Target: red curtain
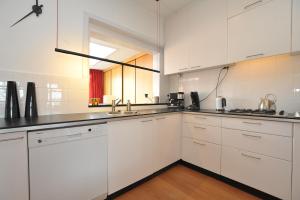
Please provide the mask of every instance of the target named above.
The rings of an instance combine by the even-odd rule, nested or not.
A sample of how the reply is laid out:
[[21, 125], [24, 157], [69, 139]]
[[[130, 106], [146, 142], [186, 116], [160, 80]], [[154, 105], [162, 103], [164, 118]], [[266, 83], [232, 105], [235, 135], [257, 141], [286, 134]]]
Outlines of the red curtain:
[[100, 70], [90, 69], [89, 75], [90, 73], [89, 91], [89, 95], [90, 99], [93, 98], [98, 98], [100, 99], [100, 103], [103, 103], [104, 87], [104, 72]]

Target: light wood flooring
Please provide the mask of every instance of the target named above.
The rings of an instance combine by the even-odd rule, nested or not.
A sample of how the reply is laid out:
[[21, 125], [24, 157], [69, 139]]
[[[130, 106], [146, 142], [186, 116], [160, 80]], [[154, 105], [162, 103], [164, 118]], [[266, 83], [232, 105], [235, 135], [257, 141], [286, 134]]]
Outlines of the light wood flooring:
[[122, 195], [117, 198], [117, 200], [258, 200], [258, 198], [211, 177], [207, 176], [188, 168], [181, 165], [178, 165], [145, 183]]

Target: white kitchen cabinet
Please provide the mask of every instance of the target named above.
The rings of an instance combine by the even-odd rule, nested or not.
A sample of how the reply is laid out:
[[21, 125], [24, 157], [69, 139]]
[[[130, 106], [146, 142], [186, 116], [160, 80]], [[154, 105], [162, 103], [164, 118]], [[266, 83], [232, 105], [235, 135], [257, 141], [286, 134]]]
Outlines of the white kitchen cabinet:
[[187, 9], [189, 14], [187, 24], [188, 22], [189, 54], [189, 66], [190, 70], [197, 69], [212, 67], [227, 64], [227, 0], [202, 0], [200, 1], [195, 1], [189, 5]]
[[221, 175], [229, 178], [247, 185], [267, 193], [279, 198], [287, 200], [291, 198], [291, 162], [283, 160], [277, 159], [259, 154], [254, 153], [241, 150], [231, 147], [224, 147], [223, 145], [222, 150]]
[[141, 119], [127, 120], [108, 123], [108, 189], [108, 193], [111, 194], [127, 186], [136, 182], [149, 175], [153, 172], [153, 168], [152, 159], [153, 159], [152, 148], [153, 143], [152, 140], [153, 118], [143, 118]]
[[28, 167], [27, 144], [27, 140], [26, 133], [22, 132], [16, 133], [0, 134], [0, 199], [7, 200], [29, 200], [28, 173]]
[[211, 143], [194, 139], [190, 138], [185, 138], [185, 136], [182, 140], [182, 159], [185, 161], [200, 167], [219, 174], [220, 172], [221, 147], [218, 145]]
[[165, 74], [171, 74], [211, 67], [227, 64], [227, 0], [220, 1], [216, 0], [204, 0], [202, 1], [193, 1], [168, 18], [166, 22], [165, 31], [165, 49], [164, 53], [165, 63], [164, 65], [165, 69]]
[[261, 6], [273, 0], [228, 0], [228, 17], [230, 18], [236, 15], [240, 14], [244, 12], [246, 12], [252, 9], [254, 9], [259, 6]]
[[299, 123], [295, 123], [297, 124], [294, 124], [294, 134], [293, 157], [293, 171], [292, 180], [293, 178], [292, 187], [292, 200], [299, 200], [300, 198], [300, 189], [299, 191], [300, 185], [300, 125]]
[[293, 21], [292, 28], [292, 51], [295, 52], [299, 52], [300, 50], [300, 0], [293, 0], [293, 14], [292, 23]]
[[254, 8], [251, 6], [244, 12], [228, 19], [228, 62], [232, 63], [245, 60], [258, 58], [287, 53], [289, 53], [291, 48], [291, 0], [272, 0]]
[[164, 60], [164, 72], [166, 75], [181, 72], [188, 70], [188, 39], [187, 30], [188, 32], [187, 21], [188, 14], [183, 8], [177, 12], [167, 19], [165, 27], [165, 37]]
[[157, 171], [181, 159], [180, 158], [181, 130], [181, 114], [169, 114], [167, 115], [160, 115], [154, 118], [153, 142], [154, 158], [154, 170]]

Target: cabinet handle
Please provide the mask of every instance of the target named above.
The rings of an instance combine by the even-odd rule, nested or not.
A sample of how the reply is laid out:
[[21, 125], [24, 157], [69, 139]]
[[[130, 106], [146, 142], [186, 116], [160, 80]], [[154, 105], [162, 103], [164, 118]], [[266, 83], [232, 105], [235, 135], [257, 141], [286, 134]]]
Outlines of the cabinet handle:
[[188, 69], [190, 68], [180, 68], [179, 71], [189, 70]]
[[143, 123], [154, 121], [151, 119], [150, 120], [146, 120], [140, 121]]
[[261, 136], [252, 135], [248, 134], [242, 134], [243, 136], [248, 137], [256, 138], [261, 139], [263, 137]]
[[167, 118], [163, 117], [161, 118], [156, 118], [156, 120], [163, 120]]
[[193, 127], [196, 129], [200, 129], [205, 130], [207, 128], [196, 126]]
[[253, 6], [255, 6], [255, 5], [263, 2], [263, 0], [260, 0], [256, 1], [245, 6], [244, 9], [247, 9]]
[[207, 145], [204, 143], [202, 143], [195, 141], [192, 142], [198, 145], [205, 146]]
[[0, 142], [6, 142], [10, 141], [23, 140], [24, 138], [24, 136], [15, 138], [4, 139], [0, 140]]
[[197, 119], [201, 119], [206, 120], [208, 118], [202, 117], [194, 117]]
[[243, 153], [240, 154], [245, 157], [254, 159], [259, 160], [261, 160], [261, 158], [254, 156]]
[[265, 54], [261, 53], [258, 53], [260, 54], [257, 54], [246, 56], [246, 58], [250, 58], [254, 57], [263, 56]]
[[244, 124], [257, 125], [262, 125], [262, 123], [256, 122], [243, 122]]
[[194, 69], [202, 67], [200, 66], [192, 66], [194, 67], [190, 67], [190, 69]]

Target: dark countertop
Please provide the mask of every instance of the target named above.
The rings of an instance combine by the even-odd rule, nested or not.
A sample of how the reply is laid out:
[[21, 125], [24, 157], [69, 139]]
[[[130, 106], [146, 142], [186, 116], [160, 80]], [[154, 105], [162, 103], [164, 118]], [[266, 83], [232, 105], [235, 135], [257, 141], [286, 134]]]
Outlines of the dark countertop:
[[22, 118], [18, 119], [8, 120], [1, 118], [0, 119], [0, 130], [3, 129], [19, 128], [26, 127], [39, 126], [57, 124], [88, 121], [97, 120], [107, 120], [117, 118], [124, 118], [128, 117], [141, 116], [157, 114], [176, 112], [180, 112], [182, 110], [174, 109], [151, 109], [149, 110], [139, 110], [137, 114], [121, 115], [110, 115], [105, 112], [90, 113], [72, 114], [47, 115], [41, 116], [35, 119], [30, 119]]
[[245, 117], [246, 116], [250, 117], [265, 118], [283, 119], [289, 120], [299, 120], [300, 123], [300, 117], [296, 117], [295, 115], [291, 113], [287, 113], [283, 115], [279, 115], [278, 113], [273, 115], [265, 114], [261, 114], [243, 113], [237, 113], [226, 111], [219, 111], [207, 109], [200, 109], [202, 110], [194, 111], [186, 110], [183, 112], [199, 113], [203, 113], [219, 115], [228, 115]]
[[104, 112], [91, 113], [73, 114], [48, 115], [37, 117], [39, 118], [29, 120], [24, 118], [17, 119], [11, 120], [0, 119], [0, 130], [4, 131], [8, 129], [22, 128], [39, 126], [59, 124], [67, 123], [86, 122], [96, 120], [104, 120], [102, 121], [113, 119], [122, 118], [126, 118], [142, 116], [158, 114], [177, 112], [193, 113], [197, 114], [197, 113], [201, 114], [202, 113], [224, 116], [228, 116], [251, 117], [261, 119], [272, 119], [282, 121], [300, 122], [300, 117], [296, 117], [292, 114], [280, 115], [269, 115], [237, 113], [233, 113], [226, 111], [222, 112], [214, 110], [202, 110], [194, 111], [175, 109], [170, 109], [166, 108], [164, 109], [157, 109], [143, 110], [139, 110], [137, 114], [121, 115], [110, 115]]

